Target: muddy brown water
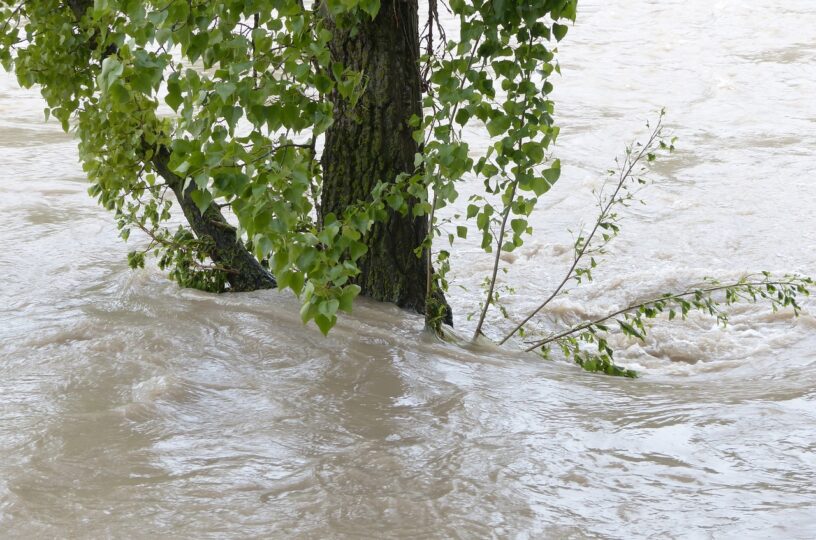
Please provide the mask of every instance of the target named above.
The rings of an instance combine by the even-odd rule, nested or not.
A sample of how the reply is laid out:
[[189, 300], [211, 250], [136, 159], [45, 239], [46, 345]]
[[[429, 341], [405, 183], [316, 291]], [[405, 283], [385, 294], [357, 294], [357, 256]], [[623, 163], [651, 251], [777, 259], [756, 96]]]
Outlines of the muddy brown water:
[[[88, 197], [73, 139], [43, 120], [41, 99], [0, 76], [0, 501], [0, 538], [387, 538], [814, 538], [816, 528], [816, 305], [798, 319], [757, 306], [738, 307], [727, 330], [699, 316], [681, 324], [659, 324], [644, 344], [619, 341], [621, 361], [643, 374], [636, 382], [587, 374], [558, 359], [547, 363], [509, 348], [465, 347], [435, 341], [422, 332], [422, 321], [395, 308], [363, 301], [327, 339], [300, 324], [296, 300], [284, 292], [215, 296], [179, 289], [154, 268], [130, 272], [110, 217]], [[744, 2], [733, 0], [631, 0], [612, 2], [581, 0], [580, 20], [563, 44], [556, 99], [563, 132], [556, 152], [565, 164], [564, 176], [534, 218], [537, 238], [515, 253], [503, 282], [517, 287], [508, 309], [521, 314], [551, 289], [570, 262], [570, 232], [591, 217], [592, 193], [621, 147], [659, 107], [668, 107], [668, 123], [680, 140], [677, 154], [658, 163], [642, 205], [627, 211], [623, 229], [594, 283], [559, 300], [538, 324], [552, 325], [552, 318], [599, 314], [630, 300], [686, 285], [706, 275], [733, 276], [755, 270], [816, 273], [816, 187], [816, 9], [811, 0]], [[458, 332], [467, 335], [489, 259], [467, 243], [454, 257], [455, 297]], [[509, 324], [493, 317], [489, 327], [495, 335]]]

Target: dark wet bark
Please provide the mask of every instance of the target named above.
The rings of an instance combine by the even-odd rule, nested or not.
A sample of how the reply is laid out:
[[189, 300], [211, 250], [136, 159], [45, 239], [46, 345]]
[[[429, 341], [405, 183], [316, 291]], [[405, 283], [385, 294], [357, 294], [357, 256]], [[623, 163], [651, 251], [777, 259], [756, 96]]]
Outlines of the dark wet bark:
[[[191, 194], [195, 187], [193, 183], [184, 190], [184, 179], [179, 177], [168, 168], [170, 153], [166, 148], [158, 148], [151, 161], [156, 171], [167, 183], [173, 191], [194, 234], [201, 239], [211, 239], [213, 247], [208, 255], [218, 265], [228, 269], [227, 278], [231, 292], [242, 292], [276, 287], [276, 282], [274, 278], [249, 251], [238, 236], [235, 229], [224, 217], [218, 206], [213, 203], [202, 214], [192, 199]], [[80, 21], [89, 8], [93, 7], [93, 0], [67, 0], [67, 4], [74, 14], [75, 18]], [[117, 53], [116, 46], [112, 46], [102, 54], [106, 56]], [[90, 36], [89, 49], [95, 49], [95, 36]]]
[[202, 214], [190, 196], [196, 185], [192, 183], [184, 190], [184, 179], [177, 176], [168, 167], [170, 153], [162, 147], [151, 160], [156, 171], [167, 183], [174, 193], [192, 230], [198, 238], [210, 238], [214, 246], [208, 254], [215, 263], [228, 269], [227, 279], [233, 292], [241, 292], [274, 288], [277, 284], [273, 277], [248, 250], [238, 237], [235, 228], [229, 224], [216, 204], [212, 203]]
[[[333, 58], [350, 68], [365, 73], [366, 90], [354, 109], [338, 95], [331, 96], [335, 106], [335, 122], [328, 131], [322, 160], [324, 176], [320, 215], [334, 214], [340, 216], [347, 207], [368, 199], [378, 182], [393, 182], [399, 174], [414, 171], [414, 156], [420, 150], [408, 122], [413, 115], [421, 116], [421, 80], [419, 70], [419, 45], [417, 0], [383, 0], [377, 18], [362, 24], [354, 34], [335, 28], [331, 46]], [[361, 272], [355, 282], [361, 286], [363, 295], [425, 314], [427, 287], [427, 251], [419, 258], [414, 251], [428, 235], [428, 216], [415, 217], [391, 211], [387, 220], [374, 226], [366, 241], [370, 250], [358, 263]], [[445, 321], [451, 323], [450, 310], [439, 293], [436, 301], [445, 306]]]

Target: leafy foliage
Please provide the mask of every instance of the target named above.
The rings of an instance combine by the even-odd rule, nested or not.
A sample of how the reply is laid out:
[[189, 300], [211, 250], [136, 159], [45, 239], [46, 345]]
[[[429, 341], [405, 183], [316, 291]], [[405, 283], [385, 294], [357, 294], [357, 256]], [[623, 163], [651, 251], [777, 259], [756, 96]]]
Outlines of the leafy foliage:
[[[26, 87], [38, 86], [47, 102], [46, 114], [78, 134], [81, 160], [91, 183], [89, 193], [113, 213], [124, 240], [135, 230], [148, 238], [147, 246], [128, 255], [131, 267], [142, 267], [149, 255], [181, 285], [222, 292], [242, 269], [218, 257], [218, 235], [200, 234], [194, 224], [226, 229], [276, 276], [278, 287], [291, 289], [302, 301], [302, 321], [313, 321], [325, 334], [335, 325], [339, 311], [350, 311], [360, 288], [353, 283], [360, 258], [367, 252], [366, 234], [393, 211], [430, 217], [430, 232], [415, 253], [436, 252], [434, 264], [428, 256], [427, 323], [438, 330], [445, 313], [437, 288], [447, 292], [450, 251], [434, 244], [440, 236], [452, 244], [468, 235], [469, 223], [478, 231], [481, 248], [493, 259], [473, 338], [480, 336], [490, 307], [502, 309], [497, 279], [503, 254], [518, 249], [532, 232], [528, 216], [560, 177], [561, 163], [549, 155], [557, 136], [551, 77], [560, 71], [554, 54], [576, 16], [577, 0], [450, 0], [449, 8], [459, 22], [459, 36], [449, 40], [439, 24], [437, 0], [430, 0], [418, 75], [424, 88], [423, 115], [407, 120], [420, 147], [413, 172], [382, 180], [369, 197], [339, 214], [320, 215], [322, 136], [333, 124], [337, 99], [353, 112], [366, 89], [366, 74], [349, 69], [331, 55], [333, 29], [354, 32], [362, 22], [384, 16], [394, 0], [230, 0], [219, 2], [176, 0], [0, 0], [0, 63]], [[641, 302], [534, 342], [529, 347], [546, 353], [553, 344], [587, 370], [629, 376], [634, 374], [615, 365], [607, 335], [614, 330], [644, 340], [648, 321], [665, 313], [670, 319], [699, 309], [726, 323], [724, 307], [741, 300], [768, 300], [774, 308], [799, 309], [797, 295], [806, 294], [813, 281], [796, 276], [777, 279], [767, 275], [726, 285], [711, 284]], [[645, 144], [630, 146], [606, 188], [598, 193], [599, 214], [591, 230], [577, 234], [572, 265], [554, 291], [501, 341], [526, 332], [526, 325], [570, 284], [589, 281], [606, 244], [619, 233], [619, 208], [628, 205], [647, 165], [662, 150], [673, 150], [673, 142], [664, 140], [659, 121]], [[438, 211], [457, 202], [462, 181], [479, 181], [484, 188], [468, 200], [464, 214], [439, 220]], [[464, 127], [481, 129], [490, 142], [481, 156], [463, 139]]]
[[[349, 310], [359, 288], [349, 283], [358, 272], [356, 261], [366, 252], [365, 233], [392, 208], [405, 213], [408, 197], [418, 201], [411, 210], [420, 215], [452, 203], [458, 196], [454, 185], [473, 172], [485, 182], [486, 194], [501, 196], [499, 207], [484, 198], [472, 201], [485, 249], [515, 250], [528, 230], [525, 220], [539, 196], [558, 178], [558, 164], [544, 165], [546, 148], [556, 137], [547, 77], [557, 69], [549, 43], [563, 38], [568, 28], [553, 21], [575, 19], [576, 0], [517, 1], [455, 0], [449, 5], [461, 22], [461, 38], [434, 45], [430, 34], [425, 62], [427, 115], [413, 122], [425, 150], [416, 159], [417, 172], [397, 181], [387, 178], [371, 198], [339, 216], [316, 216], [321, 184], [319, 140], [334, 120], [330, 95], [340, 95], [353, 108], [365, 88], [365, 74], [352, 71], [331, 57], [332, 24], [348, 29], [379, 14], [381, 0], [328, 0], [309, 6], [298, 0], [262, 0], [215, 2], [104, 0], [1, 0], [0, 7], [0, 61], [6, 69], [14, 69], [22, 86], [39, 86], [48, 104], [47, 114], [59, 120], [65, 130], [75, 127], [80, 141], [80, 155], [91, 183], [89, 193], [113, 213], [125, 240], [135, 229], [150, 237], [149, 248], [130, 255], [131, 266], [143, 266], [146, 255], [155, 255], [181, 285], [223, 291], [233, 269], [211, 261], [213, 244], [193, 234], [188, 227], [173, 231], [169, 224], [178, 211], [177, 201], [188, 196], [202, 215], [223, 210], [233, 215], [239, 226], [237, 232], [259, 260], [266, 260], [280, 287], [289, 288], [303, 300], [303, 321], [314, 320], [324, 333], [334, 325], [338, 310]], [[483, 123], [495, 143], [488, 154], [474, 161], [460, 131], [470, 121]], [[513, 217], [507, 236], [490, 231], [497, 221], [505, 221]], [[431, 237], [419, 249], [430, 249]], [[447, 283], [441, 274], [434, 282]]]
[[[493, 277], [490, 281], [475, 333], [479, 336], [488, 309], [495, 300], [495, 281], [501, 253], [516, 250], [532, 230], [527, 221], [540, 197], [548, 191], [560, 176], [560, 161], [548, 159], [547, 151], [560, 132], [553, 119], [554, 105], [548, 96], [554, 87], [548, 79], [558, 68], [553, 44], [565, 36], [567, 27], [552, 21], [574, 20], [577, 3], [573, 1], [519, 2], [451, 2], [451, 8], [460, 21], [460, 36], [457, 42], [444, 42], [442, 53], [426, 55], [432, 90], [425, 99], [426, 115], [417, 134], [425, 137], [421, 166], [432, 195], [432, 213], [458, 200], [456, 182], [474, 177], [483, 183], [484, 193], [471, 197], [464, 220], [473, 220], [481, 236], [481, 248], [494, 255]], [[471, 149], [462, 136], [463, 127], [474, 123], [483, 126], [491, 141], [485, 154], [471, 159]], [[468, 234], [461, 215], [455, 215], [457, 236], [461, 238]], [[434, 234], [441, 234], [443, 223], [434, 223]], [[440, 275], [442, 285], [448, 281]], [[450, 244], [456, 240], [449, 234]]]
[[[616, 366], [614, 362], [614, 351], [608, 342], [608, 336], [616, 329], [608, 323], [613, 322], [621, 334], [645, 342], [648, 331], [648, 320], [664, 316], [670, 321], [676, 318], [686, 319], [691, 311], [697, 311], [714, 317], [724, 327], [728, 322], [728, 314], [725, 308], [741, 301], [755, 303], [760, 300], [767, 301], [774, 312], [780, 309], [791, 309], [797, 316], [801, 309], [798, 296], [809, 296], [809, 288], [815, 284], [811, 278], [794, 275], [788, 275], [779, 280], [766, 271], [758, 276], [744, 276], [734, 283], [722, 284], [710, 278], [703, 285], [678, 293], [668, 293], [655, 298], [639, 302], [532, 343], [527, 350], [539, 349], [545, 357], [553, 344], [559, 346], [565, 355], [589, 371], [629, 377], [636, 377], [636, 372]], [[590, 345], [595, 345], [597, 350], [593, 351]]]

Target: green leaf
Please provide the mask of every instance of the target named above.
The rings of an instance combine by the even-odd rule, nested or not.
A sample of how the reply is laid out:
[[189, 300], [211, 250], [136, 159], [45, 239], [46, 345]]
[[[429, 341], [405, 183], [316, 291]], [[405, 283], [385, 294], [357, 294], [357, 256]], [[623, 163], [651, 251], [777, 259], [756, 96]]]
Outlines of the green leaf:
[[212, 196], [208, 190], [200, 190], [196, 189], [191, 193], [191, 197], [194, 202], [201, 213], [204, 214], [209, 207], [212, 200]]
[[455, 122], [461, 125], [466, 125], [472, 115], [465, 109], [460, 109], [457, 113], [455, 117]]
[[373, 19], [376, 17], [380, 9], [380, 0], [359, 0], [359, 7], [369, 15]]
[[566, 35], [568, 31], [568, 27], [554, 22], [552, 32], [557, 41], [561, 41]]
[[335, 324], [337, 319], [335, 315], [330, 317], [319, 313], [314, 316], [315, 322], [324, 336], [327, 336], [329, 332]]
[[630, 324], [622, 320], [617, 320], [618, 323], [624, 332], [625, 334], [639, 338], [641, 341], [645, 341], [645, 336], [638, 330]]
[[523, 235], [527, 228], [527, 221], [523, 219], [512, 219], [511, 222], [511, 227], [513, 231], [516, 235]]
[[184, 102], [181, 93], [181, 86], [177, 76], [172, 76], [168, 79], [167, 86], [167, 96], [165, 97], [165, 101], [174, 111], [178, 111], [179, 106]]
[[354, 299], [359, 295], [361, 288], [357, 285], [351, 285], [345, 286], [339, 298], [339, 307], [338, 309], [346, 312], [351, 313]]
[[543, 177], [536, 177], [531, 180], [530, 185], [531, 188], [538, 198], [545, 193], [551, 188], [551, 184]]
[[494, 118], [489, 122], [487, 123], [486, 127], [491, 137], [496, 137], [508, 131], [511, 125], [511, 118], [506, 115], [501, 115]]
[[221, 97], [222, 101], [226, 103], [229, 97], [234, 93], [236, 89], [236, 85], [232, 83], [226, 82], [221, 82], [215, 85], [215, 92]]
[[104, 94], [122, 75], [124, 68], [123, 64], [114, 56], [108, 56], [102, 63], [102, 68], [98, 80], [99, 85]]

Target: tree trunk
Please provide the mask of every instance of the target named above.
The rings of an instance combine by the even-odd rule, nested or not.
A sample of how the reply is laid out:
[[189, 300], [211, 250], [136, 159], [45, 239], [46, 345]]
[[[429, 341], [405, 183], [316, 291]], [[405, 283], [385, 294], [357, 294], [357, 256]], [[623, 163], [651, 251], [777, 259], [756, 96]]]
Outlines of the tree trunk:
[[[379, 13], [375, 19], [362, 22], [353, 33], [334, 27], [331, 48], [333, 59], [354, 70], [364, 74], [365, 91], [354, 109], [336, 93], [331, 97], [335, 108], [335, 120], [327, 133], [322, 162], [324, 175], [320, 214], [324, 216], [331, 213], [341, 217], [345, 208], [367, 199], [378, 182], [393, 182], [399, 174], [415, 171], [414, 158], [419, 149], [407, 121], [414, 115], [422, 117], [417, 0], [382, 0]], [[428, 216], [413, 217], [411, 211], [405, 216], [389, 210], [388, 219], [374, 226], [366, 240], [368, 251], [357, 263], [361, 271], [355, 280], [365, 296], [424, 313], [426, 309], [428, 251], [418, 258], [414, 251], [428, 235]], [[451, 323], [450, 311], [440, 294], [436, 296], [445, 309], [445, 322]]]

